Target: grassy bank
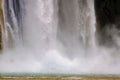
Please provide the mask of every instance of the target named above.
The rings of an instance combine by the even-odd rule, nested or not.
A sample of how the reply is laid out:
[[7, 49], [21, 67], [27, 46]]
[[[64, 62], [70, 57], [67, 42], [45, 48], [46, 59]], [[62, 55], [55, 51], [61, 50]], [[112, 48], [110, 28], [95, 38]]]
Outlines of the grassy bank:
[[52, 74], [48, 74], [34, 73], [0, 73], [0, 78], [9, 77], [30, 77], [39, 78], [46, 77], [47, 79], [47, 77], [51, 78], [55, 77], [58, 78], [62, 78], [75, 77], [80, 78], [78, 77], [91, 78], [120, 78], [120, 75], [110, 74], [58, 74], [60, 73]]

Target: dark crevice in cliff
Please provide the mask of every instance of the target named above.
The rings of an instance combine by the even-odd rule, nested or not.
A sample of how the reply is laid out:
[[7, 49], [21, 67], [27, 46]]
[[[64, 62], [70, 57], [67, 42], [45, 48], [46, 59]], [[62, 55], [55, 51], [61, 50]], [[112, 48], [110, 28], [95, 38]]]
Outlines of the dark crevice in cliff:
[[[114, 40], [113, 35], [119, 35], [120, 23], [120, 0], [95, 0], [95, 9], [97, 24], [96, 23], [97, 27], [96, 28], [97, 32], [96, 30], [97, 35], [96, 36], [100, 45], [107, 45], [105, 46], [117, 45]], [[119, 32], [117, 33], [116, 31], [115, 33], [113, 29], [117, 29], [115, 30]]]

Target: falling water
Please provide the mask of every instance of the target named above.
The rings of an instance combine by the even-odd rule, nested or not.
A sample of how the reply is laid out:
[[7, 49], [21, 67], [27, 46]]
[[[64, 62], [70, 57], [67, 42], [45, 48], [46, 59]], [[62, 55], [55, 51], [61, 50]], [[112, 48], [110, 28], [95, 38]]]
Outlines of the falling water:
[[[38, 0], [35, 2], [32, 0], [25, 0], [25, 11], [26, 15], [25, 16], [24, 27], [25, 25], [24, 30], [24, 36], [25, 44], [40, 51], [49, 51], [47, 50], [55, 46], [56, 41], [57, 25], [58, 21], [57, 20], [57, 13], [56, 9], [57, 11], [56, 1], [52, 0]], [[35, 12], [30, 12], [33, 11]]]
[[114, 59], [110, 53], [114, 53], [106, 48], [103, 49], [96, 44], [96, 39], [95, 35], [96, 29], [95, 24], [96, 22], [95, 17], [94, 4], [94, 0], [3, 0], [4, 20], [4, 29], [3, 33], [4, 49], [5, 50], [0, 56], [0, 72], [3, 73], [22, 72], [47, 73], [63, 73], [72, 74], [76, 73], [81, 74], [85, 73], [108, 74], [108, 73], [119, 74], [120, 71], [118, 70], [120, 65], [118, 64], [119, 62], [117, 57], [114, 61]]
[[21, 1], [13, 0], [3, 0], [3, 9], [4, 13], [3, 11], [4, 15], [4, 26], [5, 24], [3, 34], [3, 40], [4, 42], [3, 43], [4, 49], [11, 48], [9, 47], [14, 47], [18, 46], [18, 45], [22, 39], [22, 26], [21, 19], [22, 21], [22, 16], [21, 11], [22, 13], [21, 8], [23, 8], [19, 6], [21, 6]]
[[80, 53], [84, 48], [86, 49], [91, 47], [88, 46], [95, 47], [95, 23], [94, 6], [94, 0], [89, 0], [91, 1], [85, 0], [74, 0], [76, 1], [70, 0], [60, 0], [59, 3], [59, 22], [58, 33], [58, 37], [59, 41], [63, 44], [64, 49], [70, 54], [67, 54], [72, 56], [75, 55], [80, 54]]

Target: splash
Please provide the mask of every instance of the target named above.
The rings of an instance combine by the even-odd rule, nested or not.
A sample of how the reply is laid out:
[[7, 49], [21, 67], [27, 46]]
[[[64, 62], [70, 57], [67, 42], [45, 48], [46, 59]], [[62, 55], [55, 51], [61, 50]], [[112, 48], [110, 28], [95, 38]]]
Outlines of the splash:
[[[117, 55], [117, 56], [113, 54], [117, 49], [115, 48], [111, 49], [103, 47], [99, 47], [96, 40], [95, 35], [96, 27], [95, 29], [95, 24], [96, 20], [95, 19], [94, 4], [94, 0], [34, 0], [13, 0], [9, 1], [3, 0], [5, 29], [4, 36], [4, 46], [5, 51], [0, 56], [0, 72], [3, 73], [25, 72], [34, 73], [57, 73], [78, 74], [83, 74], [83, 73], [87, 74], [91, 73], [98, 74], [118, 74], [120, 73], [119, 68], [119, 55]], [[8, 46], [8, 44], [18, 44], [12, 49], [6, 49]], [[17, 10], [21, 12], [18, 13], [14, 12]], [[17, 6], [13, 6], [13, 1], [16, 5]], [[21, 4], [18, 8], [17, 4]], [[7, 10], [5, 6], [9, 6]], [[19, 18], [17, 17], [22, 16]], [[10, 35], [7, 34], [10, 33]], [[21, 39], [22, 36], [22, 41]]]

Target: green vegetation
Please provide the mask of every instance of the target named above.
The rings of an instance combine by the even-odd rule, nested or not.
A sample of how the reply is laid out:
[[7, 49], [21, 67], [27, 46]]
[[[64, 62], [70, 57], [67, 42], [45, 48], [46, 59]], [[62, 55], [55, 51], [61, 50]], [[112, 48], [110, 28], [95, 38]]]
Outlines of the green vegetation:
[[60, 73], [56, 74], [58, 73], [54, 74], [48, 74], [34, 73], [3, 73], [5, 74], [1, 73], [0, 76], [0, 78], [7, 77], [87, 77], [85, 78], [89, 77], [87, 78], [92, 77], [96, 77], [94, 78], [100, 77], [104, 77], [115, 78], [113, 77], [117, 78], [115, 77], [120, 77], [119, 73], [118, 75], [112, 74], [58, 74]]

